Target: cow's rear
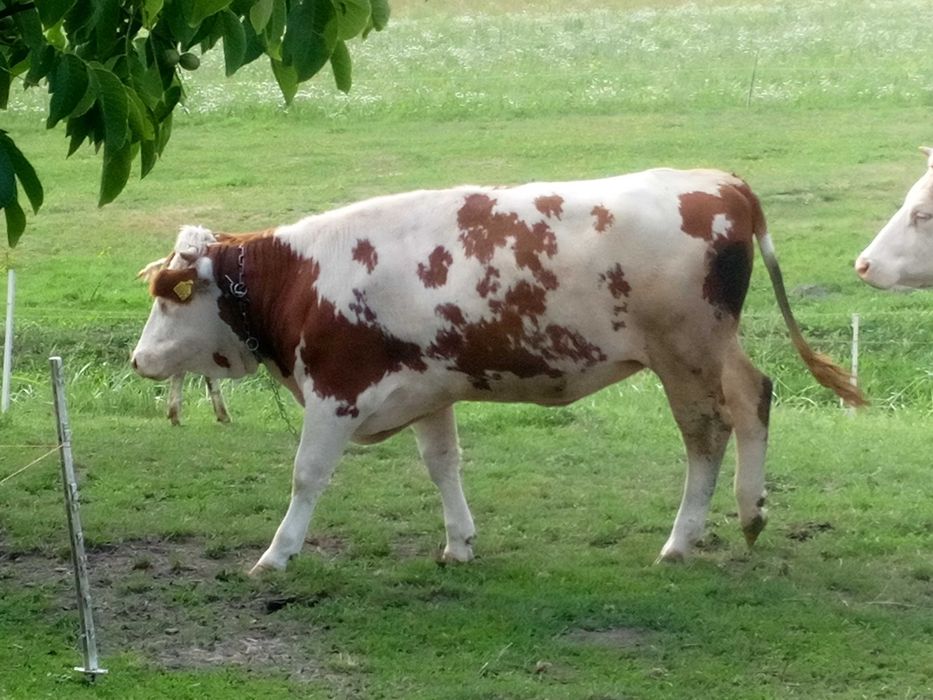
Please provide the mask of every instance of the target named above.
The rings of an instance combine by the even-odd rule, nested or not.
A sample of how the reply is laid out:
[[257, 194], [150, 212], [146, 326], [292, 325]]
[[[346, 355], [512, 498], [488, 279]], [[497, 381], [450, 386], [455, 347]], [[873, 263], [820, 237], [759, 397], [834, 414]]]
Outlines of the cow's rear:
[[291, 389], [307, 411], [288, 513], [256, 568], [281, 568], [301, 547], [314, 505], [349, 439], [370, 443], [413, 425], [422, 455], [443, 500], [448, 559], [464, 560], [472, 557], [473, 523], [459, 480], [459, 450], [452, 406], [457, 400], [526, 401], [547, 405], [566, 404], [647, 367], [660, 377], [686, 446], [688, 465], [683, 501], [661, 559], [681, 560], [701, 535], [726, 443], [734, 430], [738, 457], [735, 488], [741, 525], [750, 544], [765, 525], [764, 463], [772, 382], [753, 367], [739, 345], [737, 330], [758, 239], [795, 346], [819, 380], [855, 404], [862, 399], [839, 368], [809, 349], [792, 318], [758, 200], [743, 181], [724, 172], [659, 170], [594, 181], [532, 184], [511, 188], [466, 187], [377, 198], [259, 234], [235, 237], [186, 228], [180, 234], [172, 269], [159, 272], [151, 287], [157, 300], [134, 357], [140, 371], [150, 377], [191, 370], [217, 377], [247, 371], [260, 360]]

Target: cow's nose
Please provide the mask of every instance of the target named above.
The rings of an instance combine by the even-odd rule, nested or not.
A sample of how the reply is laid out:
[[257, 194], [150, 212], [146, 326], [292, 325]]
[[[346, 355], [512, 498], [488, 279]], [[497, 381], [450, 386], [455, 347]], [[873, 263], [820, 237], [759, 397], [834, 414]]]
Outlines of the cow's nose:
[[138, 370], [138, 364], [136, 359], [134, 355], [131, 359], [131, 364], [134, 370]]
[[855, 263], [855, 270], [860, 277], [864, 277], [868, 272], [870, 268], [870, 263], [868, 259], [864, 257], [859, 256]]

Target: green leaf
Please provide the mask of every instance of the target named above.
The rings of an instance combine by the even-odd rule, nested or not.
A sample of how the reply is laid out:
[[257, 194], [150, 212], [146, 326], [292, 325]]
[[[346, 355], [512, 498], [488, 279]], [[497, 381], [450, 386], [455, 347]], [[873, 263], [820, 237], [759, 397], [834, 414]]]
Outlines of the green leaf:
[[89, 63], [91, 81], [96, 89], [98, 102], [100, 106], [104, 123], [104, 136], [106, 145], [109, 150], [115, 152], [122, 149], [129, 138], [127, 97], [125, 87], [116, 75], [98, 63]]
[[24, 79], [24, 84], [27, 88], [35, 86], [53, 70], [56, 63], [57, 51], [50, 45], [46, 44], [40, 49], [32, 51], [30, 59], [30, 67]]
[[116, 150], [105, 148], [100, 191], [99, 206], [103, 206], [113, 201], [120, 193], [128, 180], [134, 155], [133, 144], [127, 143]]
[[330, 59], [333, 72], [337, 87], [342, 92], [347, 93], [350, 91], [352, 83], [352, 70], [351, 57], [344, 41], [338, 41], [332, 54]]
[[74, 5], [76, 0], [44, 0], [36, 3], [38, 13], [42, 23], [45, 27], [49, 28], [57, 24]]
[[331, 0], [299, 0], [293, 3], [287, 19], [287, 25], [282, 48], [283, 63], [294, 67], [299, 84], [314, 75], [328, 62], [337, 40], [338, 23]]
[[266, 26], [263, 36], [265, 40], [265, 51], [271, 58], [282, 61], [282, 47], [283, 35], [285, 31], [288, 14], [285, 0], [275, 0], [274, 3], [272, 16]]
[[43, 202], [44, 194], [42, 185], [32, 165], [8, 135], [4, 132], [0, 132], [0, 146], [9, 162], [30, 202], [34, 212], [38, 212]]
[[32, 51], [37, 51], [42, 49], [46, 44], [41, 23], [38, 12], [34, 8], [26, 5], [22, 5], [21, 10], [13, 14], [13, 20], [16, 27], [16, 32], [22, 38], [22, 42]]
[[143, 178], [150, 172], [156, 163], [158, 158], [158, 149], [156, 141], [153, 140], [149, 141], [142, 141], [140, 145], [141, 149], [141, 170], [140, 177]]
[[[85, 114], [73, 116], [68, 119], [66, 127], [66, 134], [70, 139], [69, 148], [66, 157], [70, 157], [92, 133], [95, 125], [95, 117]], [[94, 110], [97, 110], [95, 105]]]
[[371, 4], [371, 12], [372, 24], [377, 31], [381, 31], [387, 26], [390, 15], [390, 9], [388, 0], [370, 0]]
[[26, 219], [25, 214], [18, 202], [15, 199], [4, 208], [7, 231], [8, 242], [10, 247], [15, 247], [24, 232], [26, 224]]
[[370, 0], [332, 0], [338, 19], [338, 39], [347, 40], [356, 36], [362, 32], [370, 21], [371, 11]]
[[208, 17], [230, 6], [231, 0], [188, 0], [183, 2], [186, 18], [189, 26], [193, 28], [197, 27]]
[[142, 10], [143, 18], [143, 25], [150, 30], [154, 28], [157, 23], [164, 4], [164, 0], [143, 0]]
[[272, 15], [275, 0], [257, 0], [250, 9], [249, 18], [251, 24], [257, 34], [264, 31]]
[[61, 120], [71, 116], [88, 91], [89, 78], [86, 64], [79, 58], [72, 54], [63, 54], [49, 80], [49, 88], [51, 95], [47, 128], [52, 128]]
[[170, 138], [172, 131], [173, 117], [170, 112], [160, 123], [158, 132], [157, 147], [157, 153], [161, 155]]
[[17, 192], [15, 178], [15, 172], [12, 161], [7, 151], [5, 142], [9, 140], [4, 131], [3, 136], [3, 140], [0, 140], [0, 208], [4, 208], [17, 199]]
[[149, 113], [138, 94], [134, 90], [127, 88], [128, 121], [131, 132], [135, 140], [142, 141], [150, 141], [155, 139], [155, 130]]
[[8, 63], [5, 56], [0, 51], [0, 109], [6, 109], [8, 105], [10, 88], [12, 80], [12, 76], [10, 72]]
[[281, 62], [274, 59], [270, 59], [273, 73], [283, 95], [286, 105], [290, 104], [296, 95], [299, 81], [295, 69], [291, 66], [287, 66]]
[[243, 64], [246, 53], [247, 45], [246, 32], [236, 15], [228, 9], [222, 12], [223, 30], [225, 71], [227, 76], [233, 75]]

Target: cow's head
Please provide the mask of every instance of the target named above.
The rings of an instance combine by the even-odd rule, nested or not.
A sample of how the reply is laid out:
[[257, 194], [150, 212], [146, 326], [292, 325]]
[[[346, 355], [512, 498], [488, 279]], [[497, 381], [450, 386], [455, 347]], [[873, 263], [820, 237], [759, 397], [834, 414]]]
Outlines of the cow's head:
[[220, 316], [218, 303], [221, 293], [213, 275], [213, 262], [206, 254], [209, 247], [217, 242], [215, 235], [202, 227], [186, 226], [181, 229], [173, 252], [166, 258], [146, 266], [139, 274], [147, 278], [154, 301], [150, 315], [132, 355], [132, 364], [138, 373], [151, 379], [163, 379], [186, 371], [210, 377], [240, 377], [256, 370], [257, 361], [246, 345]]
[[855, 265], [856, 272], [865, 282], [879, 288], [904, 287], [920, 288], [933, 287], [933, 149], [922, 146], [921, 150], [927, 155], [927, 170], [909, 191], [902, 206], [894, 215], [857, 259]]

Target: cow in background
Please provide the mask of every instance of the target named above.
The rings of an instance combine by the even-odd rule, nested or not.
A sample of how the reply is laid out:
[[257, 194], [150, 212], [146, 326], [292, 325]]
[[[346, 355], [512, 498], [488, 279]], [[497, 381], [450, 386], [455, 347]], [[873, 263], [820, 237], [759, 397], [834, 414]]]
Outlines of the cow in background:
[[373, 444], [411, 425], [430, 476], [440, 491], [447, 537], [444, 559], [463, 562], [473, 557], [474, 523], [460, 484], [460, 454], [453, 405], [460, 400], [524, 402], [563, 406], [647, 368], [659, 376], [687, 450], [687, 474], [681, 505], [659, 559], [680, 562], [701, 536], [726, 444], [734, 430], [738, 442], [735, 485], [739, 522], [750, 545], [766, 525], [764, 459], [773, 386], [740, 349], [738, 327], [757, 242], [793, 345], [816, 379], [852, 405], [865, 401], [846, 373], [807, 345], [793, 317], [759, 201], [743, 180], [722, 171], [657, 169], [608, 179], [571, 182], [541, 182], [509, 188], [469, 186], [375, 198], [260, 233], [232, 236], [193, 226], [182, 227], [170, 263], [151, 278], [152, 310], [131, 360], [142, 376], [160, 380], [187, 371], [215, 377], [239, 377], [254, 372], [262, 362], [306, 410], [289, 507], [271, 543], [251, 572], [282, 568], [302, 547], [314, 508], [349, 440]]
[[[185, 373], [182, 372], [171, 377], [167, 407], [167, 416], [174, 427], [180, 425], [181, 408]], [[208, 394], [216, 417], [219, 422], [230, 423], [230, 417], [223, 398], [218, 381], [210, 377], [204, 377]], [[148, 264], [137, 273], [137, 277], [150, 282], [158, 271], [167, 267], [169, 258], [165, 257]]]
[[856, 260], [855, 269], [860, 278], [874, 287], [885, 289], [894, 287], [925, 288], [933, 287], [933, 149], [926, 147], [919, 148], [927, 156], [927, 166], [923, 176], [909, 189], [903, 204]]

